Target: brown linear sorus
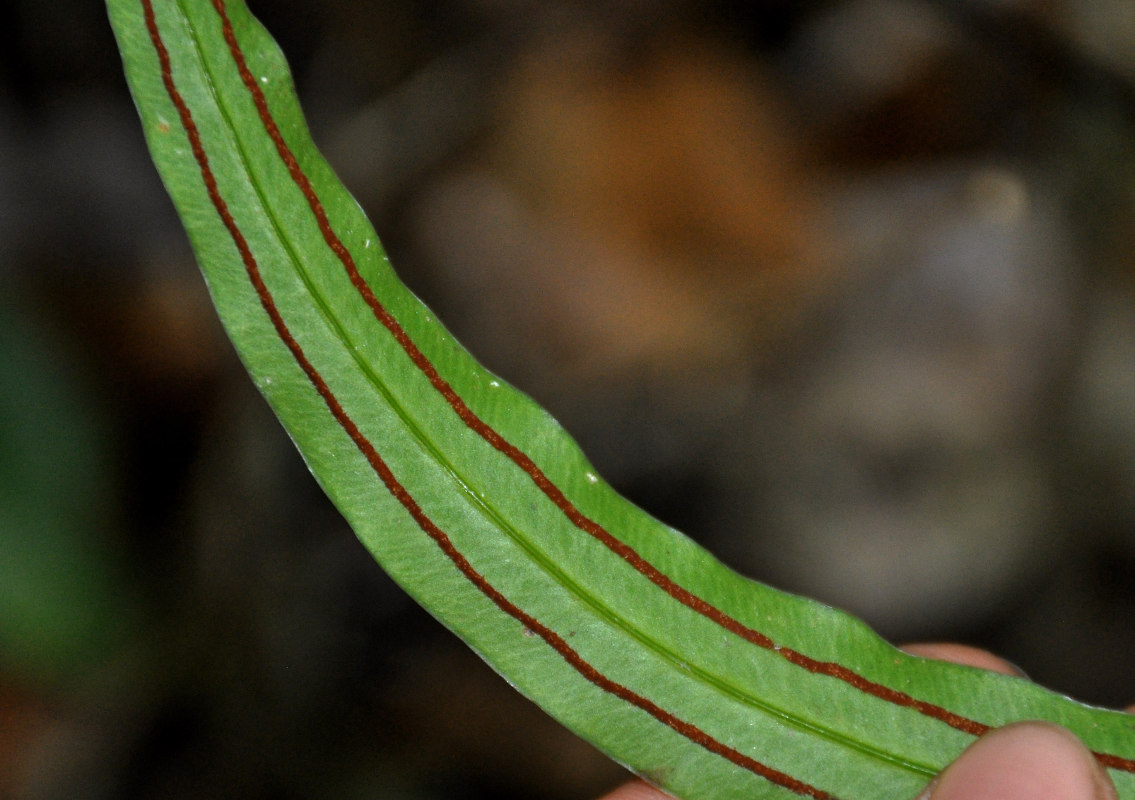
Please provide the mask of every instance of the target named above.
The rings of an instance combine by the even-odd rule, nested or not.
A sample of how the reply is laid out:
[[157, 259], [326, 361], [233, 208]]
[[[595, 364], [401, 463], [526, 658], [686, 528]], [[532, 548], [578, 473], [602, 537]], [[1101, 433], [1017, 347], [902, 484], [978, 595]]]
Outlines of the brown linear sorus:
[[[265, 95], [249, 68], [228, 16], [224, 0], [210, 0], [221, 21], [223, 34], [242, 80], [252, 98], [265, 129], [294, 181], [306, 199], [326, 243], [342, 264], [352, 284], [377, 319], [393, 336], [411, 360], [467, 426], [519, 467], [576, 527], [597, 540], [674, 599], [746, 641], [779, 655], [787, 661], [812, 673], [835, 678], [861, 691], [898, 706], [909, 708], [968, 734], [979, 736], [989, 731], [991, 726], [871, 680], [837, 662], [821, 661], [791, 648], [779, 646], [767, 635], [743, 623], [678, 584], [629, 546], [579, 510], [533, 460], [478, 416], [441, 375], [400, 324], [378, 299], [361, 275], [352, 255], [332, 227], [321, 202], [309, 179], [282, 135], [268, 106]], [[1107, 753], [1094, 752], [1095, 757], [1108, 768], [1135, 773], [1135, 760]]]
[[[694, 743], [744, 769], [794, 793], [817, 800], [837, 800], [833, 795], [759, 761], [714, 738], [697, 726], [678, 717], [632, 689], [609, 678], [592, 665], [562, 637], [513, 603], [480, 574], [456, 547], [448, 535], [433, 522], [394, 474], [374, 446], [350, 417], [290, 331], [261, 275], [258, 263], [245, 237], [221, 194], [192, 113], [173, 80], [170, 56], [160, 34], [151, 0], [141, 0], [148, 32], [159, 59], [164, 86], [177, 111], [188, 138], [210, 200], [236, 246], [250, 281], [277, 334], [336, 420], [365, 458], [388, 490], [461, 573], [495, 605], [522, 625], [525, 631], [539, 636], [584, 678], [604, 691], [641, 710]], [[232, 32], [225, 17], [226, 31]]]
[[[352, 255], [335, 232], [313, 187], [281, 133], [259, 85], [250, 71], [226, 11], [224, 0], [210, 0], [221, 19], [224, 36], [243, 82], [251, 94], [261, 120], [294, 181], [301, 190], [317, 222], [325, 242], [341, 262], [351, 282], [381, 324], [386, 327], [413, 362], [467, 426], [516, 464], [575, 526], [600, 542], [674, 599], [748, 642], [778, 654], [789, 662], [810, 672], [834, 678], [875, 697], [899, 706], [909, 708], [963, 732], [979, 736], [989, 731], [991, 726], [871, 680], [836, 662], [821, 661], [791, 648], [779, 646], [767, 635], [748, 626], [676, 583], [633, 549], [579, 510], [528, 455], [507, 440], [474, 412], [440, 374], [399, 323], [377, 298], [358, 270]], [[1135, 773], [1135, 760], [1105, 753], [1094, 754], [1105, 767]]]

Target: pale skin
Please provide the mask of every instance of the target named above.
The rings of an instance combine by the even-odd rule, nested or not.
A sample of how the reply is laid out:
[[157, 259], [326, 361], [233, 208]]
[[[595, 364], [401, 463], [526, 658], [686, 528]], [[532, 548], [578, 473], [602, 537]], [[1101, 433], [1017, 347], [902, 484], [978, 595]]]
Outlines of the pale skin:
[[[976, 741], [919, 794], [916, 800], [1116, 800], [1116, 792], [1105, 771], [1082, 743], [1071, 732], [1050, 723], [1022, 722], [992, 731]], [[903, 649], [915, 655], [964, 664], [1007, 674], [1020, 675], [1020, 671], [1010, 663], [986, 651], [950, 643], [906, 645]], [[640, 781], [623, 785], [599, 800], [670, 800], [668, 795]]]

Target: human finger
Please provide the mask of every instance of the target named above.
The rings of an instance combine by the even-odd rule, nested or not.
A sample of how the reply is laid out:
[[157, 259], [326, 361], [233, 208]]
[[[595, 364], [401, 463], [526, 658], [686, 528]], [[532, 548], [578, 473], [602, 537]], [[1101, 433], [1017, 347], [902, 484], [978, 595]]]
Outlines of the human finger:
[[634, 781], [623, 785], [604, 796], [599, 800], [673, 800], [669, 796], [660, 790], [642, 781]]
[[919, 795], [918, 800], [1116, 800], [1115, 790], [1105, 771], [1088, 749], [1070, 731], [1047, 722], [1021, 722], [991, 731], [971, 745]]
[[913, 643], [900, 646], [902, 651], [919, 656], [962, 664], [1020, 677], [1027, 677], [1023, 671], [1012, 663], [985, 650], [956, 643]]

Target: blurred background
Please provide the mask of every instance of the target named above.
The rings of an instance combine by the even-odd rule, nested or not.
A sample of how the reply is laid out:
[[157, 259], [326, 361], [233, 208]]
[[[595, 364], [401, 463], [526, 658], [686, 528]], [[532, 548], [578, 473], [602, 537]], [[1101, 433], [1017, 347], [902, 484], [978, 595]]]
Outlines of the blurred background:
[[[548, 406], [618, 489], [754, 577], [850, 609], [893, 640], [955, 639], [998, 650], [1046, 686], [1104, 705], [1135, 701], [1135, 108], [1135, 6], [1128, 0], [252, 0], [290, 58], [316, 140], [369, 212], [403, 277], [486, 364]], [[324, 499], [241, 369], [215, 318], [181, 229], [149, 162], [102, 5], [92, 0], [14, 0], [0, 11], [0, 798], [56, 798], [593, 798], [626, 776], [518, 696], [412, 603], [380, 571]]]

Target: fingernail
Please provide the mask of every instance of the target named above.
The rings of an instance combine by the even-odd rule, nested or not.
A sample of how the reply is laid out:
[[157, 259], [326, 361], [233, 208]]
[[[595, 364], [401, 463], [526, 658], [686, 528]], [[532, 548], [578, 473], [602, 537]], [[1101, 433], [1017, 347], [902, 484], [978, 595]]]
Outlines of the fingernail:
[[1014, 724], [993, 731], [979, 739], [919, 795], [919, 800], [1116, 800], [1115, 790], [1105, 771], [1083, 744], [1067, 730], [1049, 723], [1027, 722]]

